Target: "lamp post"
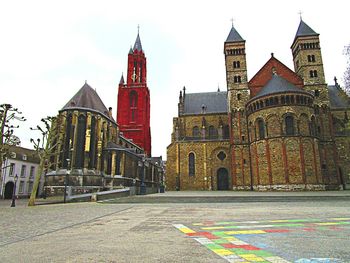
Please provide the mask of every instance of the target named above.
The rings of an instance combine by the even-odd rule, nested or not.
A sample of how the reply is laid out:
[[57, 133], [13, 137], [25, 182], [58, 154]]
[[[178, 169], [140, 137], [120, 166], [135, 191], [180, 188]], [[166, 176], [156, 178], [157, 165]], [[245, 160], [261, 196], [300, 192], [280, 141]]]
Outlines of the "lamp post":
[[16, 174], [14, 178], [14, 186], [12, 196], [12, 200], [11, 207], [15, 207], [16, 206], [15, 202], [16, 196], [16, 186], [18, 179], [18, 175]]
[[160, 185], [160, 193], [164, 193], [165, 192], [164, 189], [163, 174], [163, 169], [159, 167], [158, 170], [159, 179], [160, 183], [159, 181]]

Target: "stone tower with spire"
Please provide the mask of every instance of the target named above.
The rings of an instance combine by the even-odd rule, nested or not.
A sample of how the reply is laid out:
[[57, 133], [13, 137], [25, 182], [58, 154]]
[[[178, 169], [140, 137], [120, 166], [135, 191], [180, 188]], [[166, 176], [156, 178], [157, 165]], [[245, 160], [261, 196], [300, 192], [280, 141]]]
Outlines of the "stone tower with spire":
[[[304, 84], [304, 89], [314, 95], [314, 114], [316, 122], [315, 133], [318, 138], [319, 142], [321, 169], [324, 181], [328, 184], [340, 177], [339, 171], [336, 167], [337, 159], [337, 154], [335, 150], [335, 142], [332, 133], [332, 119], [330, 105], [330, 100], [328, 90], [328, 86], [325, 81], [325, 77], [322, 57], [319, 36], [316, 32], [301, 19], [300, 20], [299, 26], [291, 47], [292, 51], [295, 71], [303, 80]], [[334, 177], [329, 177], [330, 173]]]
[[[245, 41], [238, 32], [233, 25], [224, 44], [224, 48], [226, 72], [227, 90], [229, 124], [230, 130], [230, 140], [232, 156], [232, 185], [243, 184], [242, 180], [250, 180], [250, 163], [249, 156], [248, 131], [247, 127], [245, 105], [250, 98], [250, 91], [248, 86], [247, 69], [245, 46]], [[250, 182], [246, 182], [245, 183], [250, 184]]]
[[127, 139], [132, 139], [134, 143], [143, 148], [148, 156], [151, 156], [151, 141], [150, 118], [150, 93], [147, 84], [146, 58], [141, 43], [140, 37], [138, 32], [134, 47], [130, 49], [128, 56], [128, 65], [126, 83], [123, 74], [119, 83], [118, 94], [117, 117], [117, 123], [119, 124], [120, 130]]

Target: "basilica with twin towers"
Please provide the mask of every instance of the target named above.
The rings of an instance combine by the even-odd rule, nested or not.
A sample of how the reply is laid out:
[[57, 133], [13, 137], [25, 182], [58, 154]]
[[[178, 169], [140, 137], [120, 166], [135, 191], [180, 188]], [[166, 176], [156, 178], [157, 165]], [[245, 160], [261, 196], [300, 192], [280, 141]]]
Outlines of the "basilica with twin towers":
[[319, 35], [301, 19], [295, 36], [290, 46], [293, 58], [294, 70], [290, 69], [275, 57], [273, 53], [270, 58], [252, 78], [248, 81], [245, 41], [233, 25], [224, 44], [224, 52], [226, 71], [227, 91], [192, 93], [184, 87], [179, 96], [177, 117], [173, 118], [173, 128], [170, 144], [167, 148], [167, 162], [166, 185], [168, 190], [309, 190], [350, 189], [350, 99], [340, 87], [335, 77], [332, 85], [326, 84]]

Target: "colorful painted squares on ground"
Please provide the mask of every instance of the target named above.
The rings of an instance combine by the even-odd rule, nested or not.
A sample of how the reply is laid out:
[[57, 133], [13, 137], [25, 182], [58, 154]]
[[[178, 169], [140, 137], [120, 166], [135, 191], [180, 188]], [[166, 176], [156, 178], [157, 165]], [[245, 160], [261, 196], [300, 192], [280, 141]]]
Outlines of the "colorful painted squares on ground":
[[[208, 221], [191, 224], [190, 228], [182, 224], [174, 224], [174, 227], [195, 240], [213, 252], [229, 262], [238, 263], [258, 262], [282, 263], [291, 262], [266, 250], [262, 247], [254, 246], [240, 239], [244, 235], [261, 235], [275, 233], [287, 234], [291, 232], [300, 232], [321, 231], [329, 229], [337, 231], [338, 230], [350, 229], [350, 218], [335, 218], [319, 219], [308, 218], [304, 219], [285, 219], [258, 221], [228, 221], [218, 222]], [[340, 262], [334, 259], [336, 261], [326, 261], [329, 262]], [[321, 262], [319, 261], [309, 261], [312, 262]]]

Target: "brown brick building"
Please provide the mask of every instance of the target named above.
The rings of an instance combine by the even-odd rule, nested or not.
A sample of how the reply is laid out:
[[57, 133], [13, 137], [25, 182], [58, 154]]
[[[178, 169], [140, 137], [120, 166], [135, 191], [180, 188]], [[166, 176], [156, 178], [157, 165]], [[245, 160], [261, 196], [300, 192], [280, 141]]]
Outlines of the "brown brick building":
[[245, 47], [245, 41], [233, 26], [224, 45], [227, 86], [227, 92], [195, 93], [186, 93], [185, 87], [180, 94], [178, 108], [178, 116], [173, 119], [172, 141], [167, 150], [167, 188], [173, 190], [246, 190], [250, 189], [263, 190], [317, 190], [350, 188], [350, 99], [339, 86], [335, 78], [335, 85], [328, 86], [325, 79], [319, 37], [317, 33], [301, 20], [291, 47], [294, 65], [294, 72], [277, 59], [273, 55], [251, 80], [247, 80], [247, 67]]

